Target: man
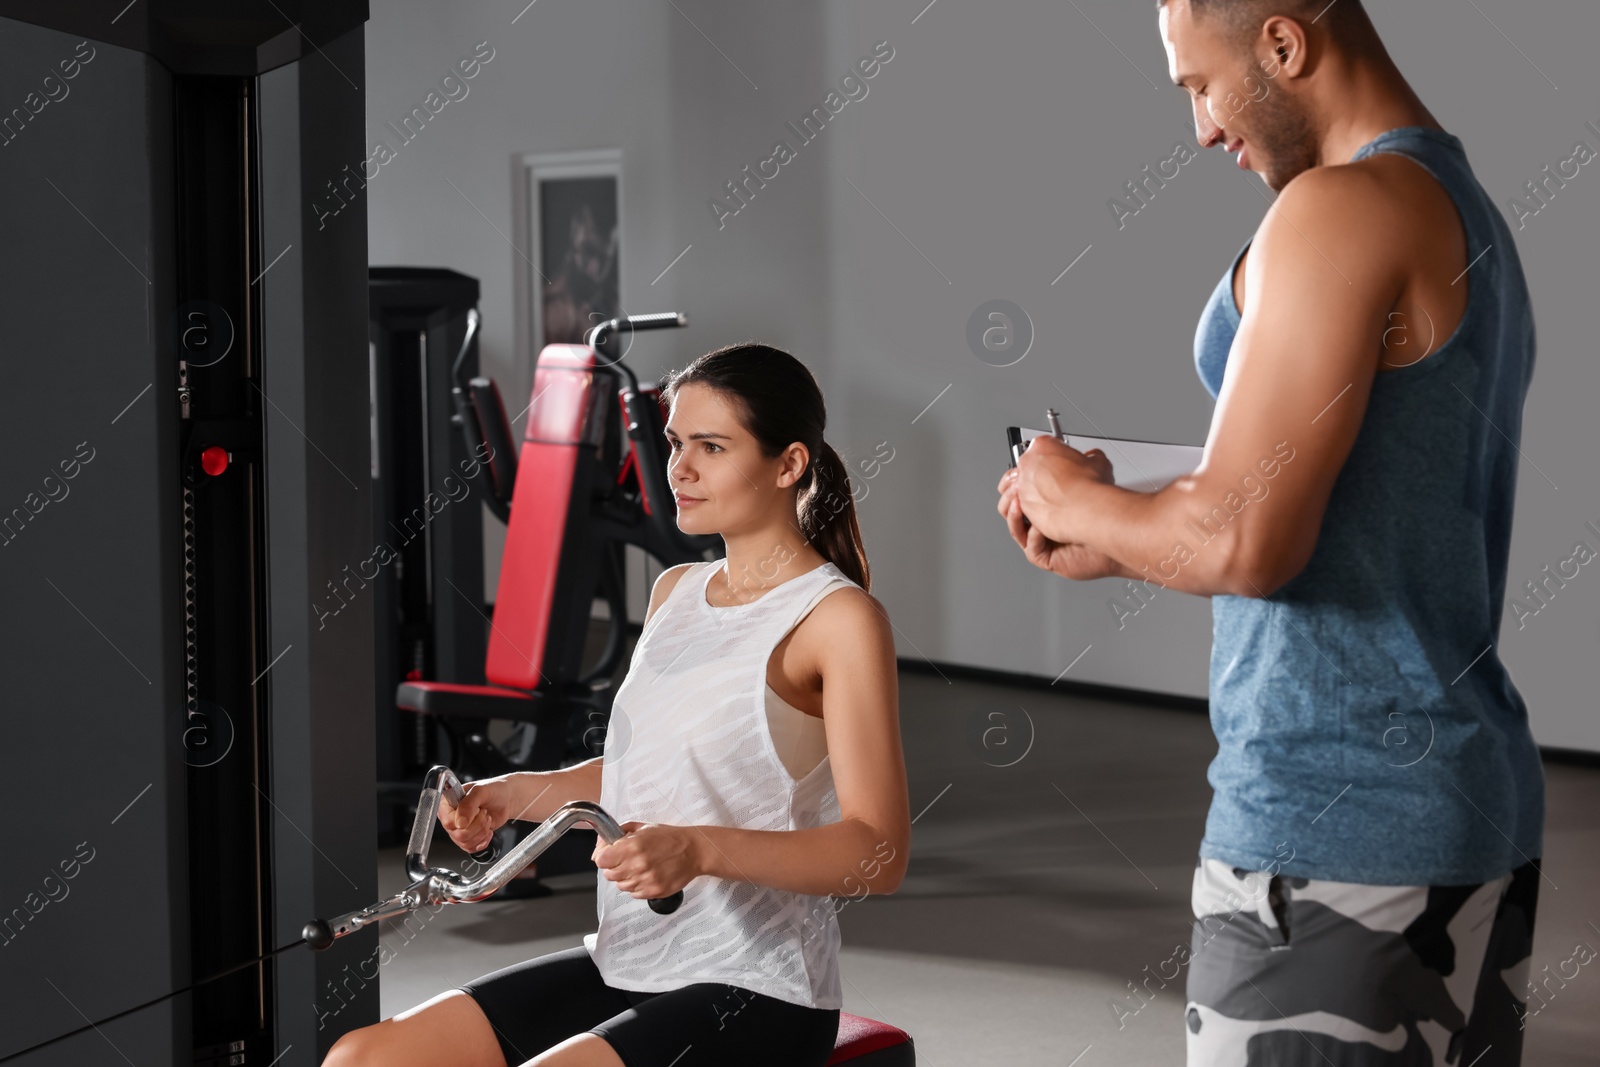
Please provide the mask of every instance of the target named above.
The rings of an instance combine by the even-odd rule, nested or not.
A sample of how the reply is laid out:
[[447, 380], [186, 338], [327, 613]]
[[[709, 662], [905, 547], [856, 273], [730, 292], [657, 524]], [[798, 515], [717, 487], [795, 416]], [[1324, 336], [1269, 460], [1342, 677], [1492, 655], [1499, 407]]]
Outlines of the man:
[[1174, 81], [1191, 94], [1200, 146], [1221, 145], [1280, 194], [1206, 306], [1196, 337], [1196, 366], [1217, 404], [1200, 468], [1153, 494], [1114, 487], [1107, 458], [1040, 437], [1000, 483], [999, 510], [1031, 563], [1073, 580], [1115, 576], [1214, 598], [1209, 711], [1220, 749], [1207, 774], [1215, 792], [1195, 870], [1186, 1016], [1189, 1064], [1518, 1064], [1544, 816], [1543, 773], [1522, 700], [1497, 655], [1524, 398], [1534, 362], [1534, 332], [1523, 275], [1509, 229], [1473, 175], [1458, 139], [1442, 130], [1396, 69], [1358, 0], [1165, 0], [1157, 11]]

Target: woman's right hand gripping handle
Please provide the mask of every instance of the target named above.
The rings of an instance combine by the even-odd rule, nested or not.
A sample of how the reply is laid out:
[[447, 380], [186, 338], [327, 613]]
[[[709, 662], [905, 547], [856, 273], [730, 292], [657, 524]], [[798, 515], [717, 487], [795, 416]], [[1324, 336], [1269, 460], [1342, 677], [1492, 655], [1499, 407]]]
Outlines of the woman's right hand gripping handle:
[[495, 831], [517, 815], [517, 787], [511, 774], [463, 783], [463, 797], [459, 807], [452, 808], [447, 797], [441, 805], [437, 816], [453, 842], [467, 854], [477, 854], [490, 846]]
[[472, 855], [490, 847], [494, 832], [509, 821], [541, 822], [570, 800], [587, 800], [598, 803], [603, 765], [602, 759], [597, 757], [583, 763], [554, 771], [520, 771], [464, 783], [460, 808], [453, 808], [447, 796], [443, 798], [438, 812], [441, 823], [457, 846]]

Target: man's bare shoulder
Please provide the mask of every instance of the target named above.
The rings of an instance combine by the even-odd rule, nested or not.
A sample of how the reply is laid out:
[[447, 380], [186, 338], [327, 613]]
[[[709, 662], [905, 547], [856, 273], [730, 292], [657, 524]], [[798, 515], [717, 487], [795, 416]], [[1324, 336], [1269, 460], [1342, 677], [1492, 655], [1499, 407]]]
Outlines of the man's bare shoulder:
[[1395, 294], [1403, 284], [1412, 252], [1424, 234], [1416, 206], [1418, 194], [1396, 182], [1391, 163], [1368, 166], [1366, 159], [1357, 163], [1312, 168], [1295, 177], [1283, 189], [1262, 220], [1246, 270], [1266, 284], [1286, 270], [1305, 270], [1326, 282], [1359, 291]]
[[1382, 152], [1351, 163], [1311, 168], [1294, 178], [1285, 187], [1263, 223], [1263, 228], [1274, 221], [1326, 236], [1343, 244], [1371, 241], [1373, 258], [1395, 255], [1420, 244], [1436, 243], [1441, 224], [1459, 226], [1459, 217], [1450, 195], [1438, 179], [1416, 161], [1395, 153]]

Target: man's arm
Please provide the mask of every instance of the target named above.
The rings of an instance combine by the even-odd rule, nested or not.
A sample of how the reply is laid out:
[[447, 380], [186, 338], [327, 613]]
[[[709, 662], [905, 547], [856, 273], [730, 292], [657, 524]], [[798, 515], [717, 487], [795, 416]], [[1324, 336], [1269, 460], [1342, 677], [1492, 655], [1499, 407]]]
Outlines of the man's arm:
[[1129, 575], [1190, 593], [1267, 596], [1305, 568], [1311, 558], [1331, 490], [1359, 432], [1379, 359], [1387, 320], [1405, 285], [1404, 241], [1410, 220], [1372, 174], [1360, 167], [1341, 166], [1310, 170], [1289, 183], [1263, 222], [1246, 261], [1246, 307], [1229, 358], [1200, 467], [1155, 493], [1132, 492], [1089, 477], [1047, 445], [1036, 459], [1043, 514], [1028, 516], [1053, 540], [1086, 544], [1116, 559]]

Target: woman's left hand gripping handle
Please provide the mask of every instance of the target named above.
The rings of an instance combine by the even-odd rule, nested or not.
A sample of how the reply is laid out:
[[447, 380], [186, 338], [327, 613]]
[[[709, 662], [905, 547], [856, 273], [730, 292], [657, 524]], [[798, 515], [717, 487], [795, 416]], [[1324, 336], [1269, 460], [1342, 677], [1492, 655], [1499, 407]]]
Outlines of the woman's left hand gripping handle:
[[700, 873], [693, 828], [631, 821], [621, 825], [625, 836], [609, 844], [599, 840], [591, 857], [604, 877], [635, 898], [646, 898], [652, 910], [663, 915], [676, 911], [683, 901], [683, 888]]

